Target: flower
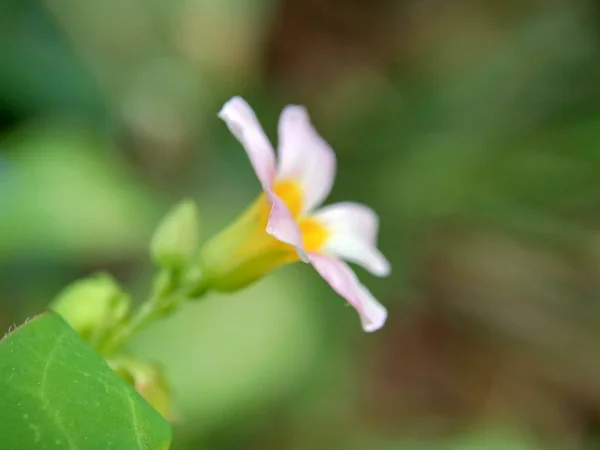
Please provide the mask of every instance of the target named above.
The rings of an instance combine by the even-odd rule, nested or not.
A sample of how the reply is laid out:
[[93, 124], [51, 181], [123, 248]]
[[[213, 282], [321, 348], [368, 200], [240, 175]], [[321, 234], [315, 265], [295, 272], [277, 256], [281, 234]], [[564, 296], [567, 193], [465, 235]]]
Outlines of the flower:
[[370, 332], [382, 327], [387, 317], [387, 311], [358, 279], [346, 261], [360, 265], [376, 276], [387, 276], [391, 270], [389, 262], [377, 248], [378, 217], [372, 209], [362, 204], [345, 202], [318, 208], [330, 193], [335, 178], [336, 160], [334, 152], [313, 127], [304, 107], [292, 105], [285, 107], [281, 114], [278, 127], [279, 142], [277, 164], [274, 150], [250, 106], [241, 97], [234, 97], [225, 104], [218, 115], [244, 147], [265, 193], [245, 216], [249, 220], [265, 227], [258, 232], [268, 237], [255, 236], [248, 243], [255, 247], [254, 253], [246, 246], [244, 251], [256, 256], [245, 260], [250, 264], [257, 263], [258, 247], [264, 256], [266, 247], [270, 249], [270, 256], [279, 255], [279, 260], [272, 265], [279, 265], [300, 259], [311, 264], [339, 295], [346, 299], [359, 313], [364, 330]]

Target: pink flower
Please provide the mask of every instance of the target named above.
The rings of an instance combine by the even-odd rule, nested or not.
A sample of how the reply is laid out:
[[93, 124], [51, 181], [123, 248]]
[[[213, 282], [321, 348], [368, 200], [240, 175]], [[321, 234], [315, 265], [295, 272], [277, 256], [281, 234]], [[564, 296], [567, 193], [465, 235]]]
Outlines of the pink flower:
[[378, 217], [374, 211], [365, 205], [349, 202], [339, 203], [319, 208], [332, 189], [336, 170], [336, 159], [333, 151], [314, 129], [305, 108], [291, 105], [284, 108], [280, 117], [278, 129], [279, 141], [277, 163], [273, 148], [250, 106], [241, 97], [234, 97], [225, 104], [219, 114], [231, 131], [243, 145], [268, 200], [269, 214], [265, 231], [279, 241], [294, 247], [300, 259], [311, 264], [339, 295], [346, 299], [359, 313], [364, 331], [371, 332], [382, 327], [387, 317], [387, 311], [359, 281], [354, 272], [344, 260], [360, 265], [377, 276], [387, 276], [391, 270], [389, 262], [377, 248]]

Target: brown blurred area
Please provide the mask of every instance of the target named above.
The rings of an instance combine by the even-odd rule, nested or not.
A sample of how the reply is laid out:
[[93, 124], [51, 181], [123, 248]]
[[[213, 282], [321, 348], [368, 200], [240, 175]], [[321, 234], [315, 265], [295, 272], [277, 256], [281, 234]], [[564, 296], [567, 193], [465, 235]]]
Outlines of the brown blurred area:
[[[348, 417], [332, 426], [341, 430], [366, 423], [378, 433], [401, 434], [418, 437], [450, 436], [478, 422], [497, 420], [520, 425], [547, 444], [563, 449], [581, 448], [589, 431], [596, 429], [600, 415], [600, 365], [597, 361], [599, 336], [596, 299], [599, 293], [599, 262], [594, 249], [571, 251], [545, 247], [489, 227], [468, 225], [424, 234], [414, 247], [411, 292], [413, 307], [392, 307], [390, 327], [376, 341], [384, 350], [373, 355], [366, 351], [353, 362], [364, 369], [361, 392]], [[360, 97], [383, 82], [402, 92], [402, 80], [419, 73], [427, 74], [427, 64], [440, 64], [443, 76], [471, 68], [500, 46], [514, 28], [560, 2], [504, 2], [465, 0], [439, 1], [281, 0], [265, 44], [264, 70], [269, 83], [287, 96], [330, 108], [336, 89], [351, 81]], [[595, 309], [591, 315], [579, 306]]]
[[278, 5], [268, 32], [263, 53], [263, 70], [270, 83], [283, 88], [296, 97], [303, 96], [317, 100], [329, 91], [361, 76], [386, 79], [391, 83], [399, 83], [395, 78], [409, 78], [415, 74], [427, 75], [428, 68], [437, 67], [429, 75], [445, 76], [444, 72], [468, 71], [501, 46], [517, 26], [547, 10], [550, 5], [557, 7], [561, 2], [548, 2], [533, 0], [521, 2], [507, 2], [467, 0], [440, 1], [386, 0], [281, 0]]

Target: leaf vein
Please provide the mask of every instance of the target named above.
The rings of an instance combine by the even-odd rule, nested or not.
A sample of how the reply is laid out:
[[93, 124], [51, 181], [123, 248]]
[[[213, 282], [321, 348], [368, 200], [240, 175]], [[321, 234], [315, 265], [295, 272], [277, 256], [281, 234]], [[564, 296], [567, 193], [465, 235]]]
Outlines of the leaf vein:
[[40, 399], [44, 408], [60, 430], [61, 430], [68, 444], [70, 449], [76, 449], [75, 443], [69, 433], [59, 414], [53, 409], [51, 404], [46, 395], [46, 388], [49, 369], [54, 357], [54, 355], [62, 342], [66, 336], [66, 332], [63, 332], [58, 335], [47, 355], [47, 359], [43, 369], [40, 384], [40, 392], [39, 390]]
[[125, 394], [129, 404], [132, 416], [133, 423], [133, 427], [135, 431], [137, 442], [140, 449], [148, 448], [146, 440], [142, 435], [139, 424], [135, 405], [134, 401], [128, 390], [127, 386], [125, 386]]

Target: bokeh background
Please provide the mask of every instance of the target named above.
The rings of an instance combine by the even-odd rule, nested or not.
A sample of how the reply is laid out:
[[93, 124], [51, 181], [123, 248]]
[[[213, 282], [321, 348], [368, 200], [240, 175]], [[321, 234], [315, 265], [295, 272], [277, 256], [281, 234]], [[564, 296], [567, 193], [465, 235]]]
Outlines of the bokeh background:
[[145, 297], [152, 273], [146, 247], [157, 220], [180, 198], [191, 195], [201, 206], [204, 240], [233, 219], [260, 191], [243, 150], [215, 114], [232, 95], [243, 95], [255, 108], [268, 134], [275, 139], [278, 113], [286, 103], [306, 104], [319, 131], [338, 152], [338, 178], [330, 200], [354, 200], [369, 204], [381, 215], [380, 245], [393, 264], [393, 276], [380, 280], [359, 269], [360, 277], [389, 309], [388, 325], [373, 335], [361, 332], [356, 315], [306, 265], [287, 266], [239, 294], [210, 296], [140, 334], [132, 346], [138, 356], [161, 363], [172, 384], [176, 409], [174, 449], [514, 450], [600, 449], [600, 2], [589, 0], [1, 0], [0, 5], [0, 330], [44, 308], [66, 283], [98, 271], [110, 271], [140, 300]]

